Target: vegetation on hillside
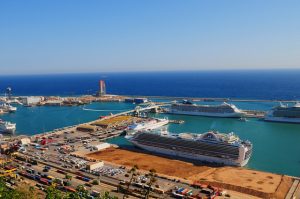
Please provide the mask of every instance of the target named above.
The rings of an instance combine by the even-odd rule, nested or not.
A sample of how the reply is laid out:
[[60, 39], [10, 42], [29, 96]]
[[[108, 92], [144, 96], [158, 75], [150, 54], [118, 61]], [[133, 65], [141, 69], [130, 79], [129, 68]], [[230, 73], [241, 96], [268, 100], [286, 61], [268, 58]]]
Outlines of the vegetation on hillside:
[[[49, 199], [84, 199], [89, 198], [88, 195], [89, 195], [87, 190], [85, 190], [83, 186], [78, 186], [75, 193], [68, 193], [62, 192], [58, 190], [54, 187], [53, 186], [49, 186], [45, 191], [45, 196], [41, 196], [41, 194], [39, 194], [38, 190], [31, 186], [25, 184], [17, 187], [16, 189], [12, 189], [8, 187], [3, 179], [0, 179], [0, 199], [40, 199], [44, 198]], [[117, 199], [117, 197], [113, 196], [111, 196], [109, 192], [105, 192], [104, 194], [98, 197], [93, 197], [96, 199]]]

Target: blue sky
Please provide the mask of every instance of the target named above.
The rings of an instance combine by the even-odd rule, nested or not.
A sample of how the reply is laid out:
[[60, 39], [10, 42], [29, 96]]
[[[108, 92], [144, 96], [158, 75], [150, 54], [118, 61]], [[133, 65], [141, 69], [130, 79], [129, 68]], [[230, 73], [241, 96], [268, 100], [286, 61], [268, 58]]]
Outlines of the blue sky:
[[254, 0], [249, 1], [231, 0], [99, 0], [25, 0], [0, 1], [0, 74], [69, 73], [92, 72], [140, 71], [197, 70], [222, 69], [251, 69], [300, 68], [300, 1]]

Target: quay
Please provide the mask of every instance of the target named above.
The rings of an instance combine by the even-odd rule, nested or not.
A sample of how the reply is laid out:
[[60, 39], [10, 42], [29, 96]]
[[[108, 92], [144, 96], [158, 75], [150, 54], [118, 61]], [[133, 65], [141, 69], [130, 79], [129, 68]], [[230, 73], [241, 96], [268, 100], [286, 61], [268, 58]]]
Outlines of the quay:
[[217, 98], [199, 97], [185, 97], [167, 96], [146, 96], [128, 95], [121, 95], [126, 98], [128, 97], [135, 98], [147, 98], [165, 100], [172, 100], [170, 101], [179, 100], [188, 100], [195, 101], [214, 102], [226, 102], [230, 101], [235, 102], [278, 102], [291, 103], [295, 103], [300, 100], [292, 100], [274, 99], [245, 99], [227, 98]]

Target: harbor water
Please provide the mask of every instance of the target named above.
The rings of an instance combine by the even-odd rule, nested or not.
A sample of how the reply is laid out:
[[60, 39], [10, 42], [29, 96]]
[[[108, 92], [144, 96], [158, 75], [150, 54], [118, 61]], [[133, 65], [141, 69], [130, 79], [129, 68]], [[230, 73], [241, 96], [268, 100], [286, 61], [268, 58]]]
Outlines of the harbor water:
[[[173, 120], [184, 120], [184, 124], [169, 124], [167, 129], [171, 132], [178, 133], [186, 132], [201, 133], [211, 130], [216, 130], [227, 133], [234, 132], [243, 139], [250, 140], [254, 146], [254, 150], [251, 159], [246, 167], [259, 170], [289, 175], [300, 176], [300, 143], [300, 125], [296, 124], [274, 123], [268, 122], [255, 118], [250, 118], [246, 123], [235, 118], [217, 118], [193, 116], [162, 114], [152, 114], [153, 117], [166, 117]], [[85, 106], [63, 107], [49, 107], [45, 106], [37, 107], [26, 107], [18, 106], [18, 111], [15, 113], [7, 114], [0, 116], [2, 119], [17, 123], [17, 130], [16, 134], [20, 134], [31, 135], [63, 127], [90, 121], [111, 113], [117, 113], [132, 109], [135, 105], [128, 103], [107, 102], [103, 103], [93, 103]], [[244, 109], [251, 109], [268, 110], [277, 103], [272, 102], [268, 103], [248, 102], [233, 102], [238, 106]], [[118, 137], [108, 141], [125, 147], [131, 145], [122, 137]]]
[[[53, 95], [70, 96], [96, 93], [99, 79], [105, 79], [108, 93], [128, 95], [207, 97], [213, 97], [243, 99], [261, 99], [272, 100], [276, 99], [293, 100], [300, 100], [300, 70], [276, 70], [274, 71], [213, 71], [191, 72], [163, 72], [90, 74], [14, 76], [0, 76], [0, 89], [2, 94], [9, 85], [13, 90], [13, 95], [40, 95], [49, 96]], [[247, 167], [260, 170], [289, 175], [300, 176], [300, 125], [296, 124], [272, 123], [253, 118], [246, 122], [228, 118], [210, 118], [206, 117], [158, 114], [154, 117], [167, 117], [174, 120], [185, 120], [184, 124], [170, 124], [168, 127], [171, 132], [179, 133], [184, 132], [202, 133], [209, 130], [217, 130], [221, 132], [234, 132], [242, 138], [250, 140], [254, 146], [253, 154]], [[16, 113], [0, 115], [0, 118], [17, 124], [17, 134], [25, 134], [30, 135], [94, 120], [101, 116], [132, 109], [136, 105], [123, 103], [93, 103], [85, 106], [71, 107], [27, 107], [17, 106], [18, 109]], [[261, 110], [266, 111], [279, 104], [275, 102], [256, 102], [234, 102], [239, 108], [249, 110]], [[122, 137], [118, 137], [108, 141], [127, 146], [130, 144]], [[217, 102], [209, 102], [212, 104]]]

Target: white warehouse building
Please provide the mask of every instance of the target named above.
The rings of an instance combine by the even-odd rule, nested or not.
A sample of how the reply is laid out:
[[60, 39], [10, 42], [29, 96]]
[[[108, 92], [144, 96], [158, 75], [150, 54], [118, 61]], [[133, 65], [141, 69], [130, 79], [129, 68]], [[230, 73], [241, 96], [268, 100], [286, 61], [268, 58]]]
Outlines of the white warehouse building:
[[96, 145], [92, 147], [94, 149], [92, 150], [97, 150], [98, 151], [103, 150], [110, 147], [111, 145], [108, 143], [102, 143], [97, 145]]

